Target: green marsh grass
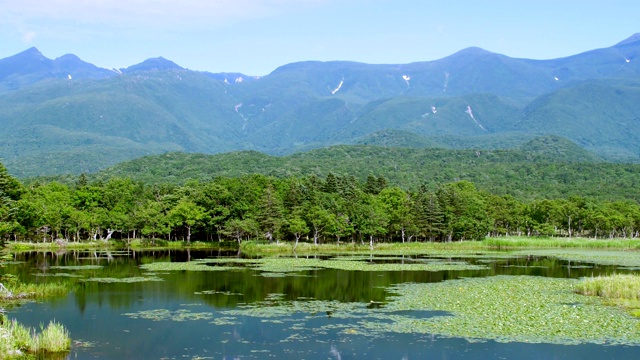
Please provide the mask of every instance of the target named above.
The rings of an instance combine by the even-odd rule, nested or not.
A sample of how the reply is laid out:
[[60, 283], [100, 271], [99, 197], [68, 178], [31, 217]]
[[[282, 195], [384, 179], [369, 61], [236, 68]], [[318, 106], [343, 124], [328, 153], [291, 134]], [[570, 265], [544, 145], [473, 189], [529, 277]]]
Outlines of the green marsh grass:
[[[508, 249], [580, 248], [589, 249], [640, 250], [640, 239], [600, 239], [578, 238], [559, 238], [521, 237], [509, 237], [487, 238], [480, 241], [440, 242], [375, 243], [372, 250], [368, 244], [363, 245], [358, 242], [326, 243], [315, 245], [311, 243], [300, 242], [294, 252], [299, 254], [310, 253], [322, 253], [326, 254], [343, 253], [372, 253], [407, 254], [427, 254], [435, 252], [470, 252], [479, 251], [483, 252]], [[245, 241], [240, 248], [243, 253], [250, 255], [294, 253], [293, 244], [288, 242], [272, 243], [267, 243], [255, 241]]]
[[16, 275], [6, 274], [0, 277], [0, 284], [1, 282], [6, 289], [0, 291], [0, 303], [18, 300], [38, 300], [53, 297], [65, 296], [71, 289], [71, 285], [67, 283], [41, 283], [37, 284], [33, 283], [23, 283], [18, 281]]
[[629, 309], [632, 315], [640, 318], [640, 275], [634, 274], [613, 274], [615, 275], [584, 278], [576, 287], [576, 292], [586, 295], [602, 297], [606, 301], [614, 305], [619, 305]]
[[64, 326], [52, 320], [45, 329], [41, 324], [41, 332], [32, 336], [31, 352], [43, 353], [56, 353], [68, 351], [70, 349], [71, 341], [68, 330]]
[[12, 251], [36, 251], [49, 250], [47, 251], [64, 249], [71, 250], [82, 250], [105, 249], [112, 249], [118, 247], [116, 243], [111, 241], [100, 241], [78, 242], [43, 242], [39, 243], [25, 242], [9, 242], [5, 243], [6, 248]]
[[4, 315], [0, 322], [0, 358], [23, 358], [26, 353], [42, 354], [67, 352], [70, 348], [71, 340], [68, 332], [64, 326], [54, 321], [50, 322], [46, 328], [41, 325], [41, 330], [38, 334], [35, 329], [26, 327], [18, 323], [15, 319], [9, 321]]
[[[470, 251], [475, 250], [489, 250], [488, 246], [478, 241], [464, 241], [462, 242], [447, 242], [443, 243], [433, 242], [391, 243], [376, 243], [372, 251], [368, 244], [363, 245], [359, 243], [343, 242], [339, 244], [333, 243], [325, 243], [317, 245], [303, 242], [299, 243], [295, 251], [295, 253], [301, 254], [308, 253], [324, 253], [328, 254], [337, 253], [371, 253], [410, 254], [419, 254], [431, 251], [437, 251], [450, 250], [459, 251], [466, 250]], [[247, 241], [242, 243], [240, 248], [242, 252], [249, 255], [276, 254], [294, 253], [293, 244], [288, 242], [272, 243], [266, 243], [251, 241]]]
[[106, 241], [102, 240], [78, 242], [69, 242], [65, 241], [55, 242], [40, 242], [36, 243], [30, 242], [9, 242], [5, 243], [5, 247], [11, 251], [15, 252], [28, 251], [43, 251], [66, 250], [106, 250], [125, 249], [129, 248], [137, 250], [154, 249], [154, 250], [165, 249], [200, 249], [204, 250], [213, 249], [221, 249], [234, 248], [235, 242], [213, 242], [193, 241], [189, 243], [182, 241], [170, 241], [155, 239], [134, 239], [130, 241], [124, 240], [112, 240]]
[[535, 237], [501, 237], [497, 238], [488, 238], [481, 241], [484, 245], [494, 248], [580, 248], [603, 249], [631, 249], [640, 250], [640, 239], [602, 239], [580, 238], [557, 238]]
[[[45, 328], [41, 325], [41, 332], [37, 333], [35, 329], [25, 327], [14, 320], [8, 320], [4, 315], [0, 315], [0, 358], [23, 357], [25, 352], [41, 354], [65, 352], [69, 350], [71, 342], [68, 332], [60, 323], [52, 322]], [[72, 285], [64, 283], [55, 283], [27, 284], [17, 281], [17, 277], [10, 275], [2, 275], [1, 281], [6, 289], [0, 292], [0, 306], [19, 304], [31, 300], [42, 300], [47, 298], [64, 296], [69, 293]]]

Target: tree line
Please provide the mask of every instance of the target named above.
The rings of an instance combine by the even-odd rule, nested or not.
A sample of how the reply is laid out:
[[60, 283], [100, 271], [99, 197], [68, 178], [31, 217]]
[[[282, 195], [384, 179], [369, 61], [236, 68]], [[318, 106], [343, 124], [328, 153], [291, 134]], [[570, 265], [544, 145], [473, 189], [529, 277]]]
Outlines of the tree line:
[[262, 175], [248, 175], [237, 177], [222, 177], [206, 182], [190, 181], [183, 185], [161, 184], [148, 185], [125, 178], [113, 178], [106, 181], [89, 181], [82, 174], [72, 186], [57, 182], [35, 183], [26, 186], [8, 174], [0, 163], [0, 238], [13, 241], [48, 242], [62, 240], [78, 242], [101, 239], [159, 239], [188, 242], [195, 240], [211, 241], [261, 239], [269, 241], [355, 242], [372, 244], [377, 241], [394, 242], [478, 240], [488, 236], [517, 235], [609, 238], [614, 237], [638, 237], [640, 228], [640, 205], [634, 201], [610, 201], [574, 196], [562, 199], [539, 199], [523, 202], [509, 195], [498, 195], [478, 190], [469, 180], [442, 184], [433, 189], [422, 186], [413, 191], [390, 185], [384, 177], [371, 175], [363, 183], [352, 177], [329, 173], [324, 179], [316, 176], [276, 178]]

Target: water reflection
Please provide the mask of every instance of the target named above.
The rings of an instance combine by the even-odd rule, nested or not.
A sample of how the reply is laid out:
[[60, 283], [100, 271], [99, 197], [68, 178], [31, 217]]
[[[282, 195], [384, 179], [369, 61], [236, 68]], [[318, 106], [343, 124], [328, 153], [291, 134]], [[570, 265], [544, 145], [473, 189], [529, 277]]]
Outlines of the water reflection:
[[[139, 266], [152, 262], [177, 262], [216, 257], [243, 258], [237, 252], [164, 250], [144, 252], [81, 252], [77, 251], [21, 253], [1, 271], [17, 275], [25, 282], [68, 281], [75, 284], [73, 292], [67, 297], [40, 304], [32, 303], [10, 310], [10, 315], [26, 325], [36, 327], [53, 319], [66, 325], [75, 341], [70, 358], [190, 358], [261, 359], [266, 358], [305, 359], [477, 359], [512, 358], [535, 359], [630, 358], [637, 355], [637, 348], [593, 345], [567, 346], [558, 345], [484, 342], [478, 343], [426, 335], [388, 333], [383, 337], [369, 337], [359, 326], [358, 318], [347, 319], [335, 316], [334, 311], [302, 312], [274, 318], [260, 318], [228, 315], [225, 311], [260, 302], [266, 305], [280, 301], [337, 301], [341, 303], [357, 303], [373, 312], [384, 307], [388, 294], [385, 289], [395, 284], [437, 282], [464, 277], [478, 277], [498, 275], [525, 275], [574, 278], [625, 271], [614, 267], [559, 260], [542, 256], [443, 258], [419, 256], [371, 257], [366, 260], [375, 263], [408, 263], [442, 261], [461, 261], [485, 266], [484, 270], [442, 271], [398, 271], [378, 272], [319, 269], [296, 272], [280, 277], [266, 277], [260, 270], [192, 271], [159, 272], [155, 275], [163, 281], [144, 281], [132, 283], [83, 281], [94, 277], [120, 279], [151, 276]], [[439, 312], [415, 312], [407, 315], [422, 319], [443, 314]], [[239, 260], [234, 266], [243, 267], [245, 263]]]

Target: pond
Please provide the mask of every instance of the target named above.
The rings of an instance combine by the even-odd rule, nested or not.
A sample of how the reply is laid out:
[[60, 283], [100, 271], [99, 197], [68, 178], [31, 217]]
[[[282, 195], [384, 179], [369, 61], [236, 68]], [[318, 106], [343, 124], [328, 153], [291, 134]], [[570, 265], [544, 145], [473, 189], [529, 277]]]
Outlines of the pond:
[[[512, 358], [535, 359], [636, 358], [640, 350], [640, 329], [638, 321], [616, 308], [603, 306], [566, 290], [580, 277], [637, 271], [636, 259], [620, 252], [583, 252], [552, 255], [542, 252], [413, 255], [346, 255], [309, 256], [251, 259], [235, 252], [203, 251], [21, 253], [1, 270], [30, 282], [68, 281], [74, 283], [73, 291], [65, 297], [42, 303], [29, 303], [7, 310], [9, 316], [28, 326], [37, 327], [54, 319], [67, 327], [74, 341], [68, 359], [102, 359], [125, 358], [166, 359], [202, 358], [215, 359], [480, 359]], [[558, 318], [545, 320], [539, 328], [519, 328], [520, 323], [529, 324], [529, 317], [550, 317], [557, 310]], [[499, 301], [508, 299], [507, 303], [486, 311], [480, 304]], [[541, 315], [529, 315], [528, 309], [540, 307]], [[574, 324], [567, 319], [585, 314], [585, 318]], [[522, 309], [509, 306], [522, 301], [530, 301]], [[510, 320], [515, 313], [527, 318]], [[534, 298], [539, 294], [549, 294], [548, 298]], [[600, 312], [607, 316], [599, 323]], [[511, 297], [520, 293], [524, 300]]]

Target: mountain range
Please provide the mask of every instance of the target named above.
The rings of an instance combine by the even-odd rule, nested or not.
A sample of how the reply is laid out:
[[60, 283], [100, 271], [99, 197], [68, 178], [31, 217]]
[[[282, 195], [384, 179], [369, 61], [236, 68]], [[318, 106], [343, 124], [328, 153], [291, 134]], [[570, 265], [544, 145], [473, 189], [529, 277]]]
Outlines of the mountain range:
[[607, 161], [640, 163], [640, 33], [612, 46], [558, 59], [544, 60], [518, 59], [476, 48], [465, 49], [442, 59], [407, 64], [377, 65], [342, 61], [322, 62], [312, 61], [287, 64], [262, 77], [233, 73], [212, 73], [188, 70], [162, 57], [151, 59], [124, 69], [102, 69], [69, 54], [51, 61], [34, 48], [0, 60], [0, 158], [11, 172], [20, 177], [66, 173], [94, 172], [122, 161], [146, 155], [177, 151], [183, 152], [216, 153], [241, 150], [253, 150], [273, 155], [282, 155], [340, 144], [361, 144], [391, 147], [465, 148], [492, 149], [517, 147], [540, 135], [556, 135], [567, 139]]

